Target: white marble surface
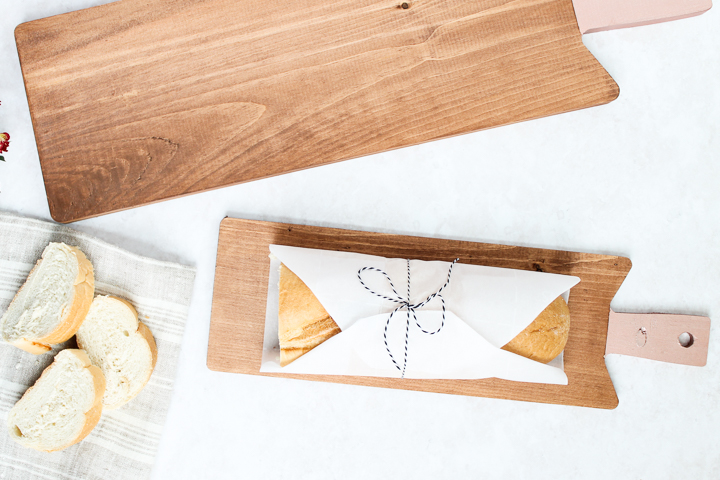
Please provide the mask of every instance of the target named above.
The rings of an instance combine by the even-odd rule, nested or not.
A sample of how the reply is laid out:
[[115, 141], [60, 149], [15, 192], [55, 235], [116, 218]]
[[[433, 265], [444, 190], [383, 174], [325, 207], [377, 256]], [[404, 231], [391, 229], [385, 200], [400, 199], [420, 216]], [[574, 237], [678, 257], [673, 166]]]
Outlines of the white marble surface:
[[[700, 17], [671, 23], [585, 36], [584, 42], [621, 86], [621, 97], [610, 105], [469, 135], [176, 200], [76, 223], [72, 226], [142, 254], [198, 266], [198, 273], [173, 400], [154, 473], [154, 479], [245, 478], [464, 478], [641, 479], [720, 478], [720, 364], [718, 353], [720, 293], [720, 6]], [[707, 367], [686, 367], [611, 355], [606, 360], [621, 403], [612, 411], [366, 388], [215, 373], [205, 367], [218, 226], [224, 215], [337, 227], [623, 255], [632, 258], [633, 269], [611, 305], [616, 311], [708, 314], [714, 321]], [[102, 3], [97, 0], [0, 0], [0, 129], [13, 135], [6, 163], [0, 163], [0, 209], [50, 219], [12, 29], [21, 22]]]

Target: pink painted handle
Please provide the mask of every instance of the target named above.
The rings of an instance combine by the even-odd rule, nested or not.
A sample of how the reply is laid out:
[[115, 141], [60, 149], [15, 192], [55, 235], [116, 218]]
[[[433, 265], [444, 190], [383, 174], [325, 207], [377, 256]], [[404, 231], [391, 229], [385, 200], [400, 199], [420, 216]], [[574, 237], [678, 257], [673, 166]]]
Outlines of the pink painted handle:
[[581, 34], [645, 25], [680, 19], [702, 14], [712, 7], [712, 0], [573, 0], [576, 15]]
[[634, 314], [616, 313], [610, 310], [608, 332], [605, 354], [620, 354], [673, 363], [697, 366], [705, 366], [707, 359], [710, 328], [710, 321], [709, 317], [665, 314]]

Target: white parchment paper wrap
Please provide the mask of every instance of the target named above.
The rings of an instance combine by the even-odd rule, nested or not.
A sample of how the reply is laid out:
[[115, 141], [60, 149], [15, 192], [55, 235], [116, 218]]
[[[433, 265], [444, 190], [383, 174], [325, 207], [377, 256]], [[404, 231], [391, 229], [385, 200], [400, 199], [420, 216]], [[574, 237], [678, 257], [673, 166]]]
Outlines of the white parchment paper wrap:
[[[271, 261], [263, 358], [260, 372], [368, 376], [399, 378], [401, 374], [391, 361], [384, 344], [383, 333], [388, 316], [398, 305], [369, 293], [359, 282], [356, 272], [363, 267], [374, 267], [387, 272], [401, 296], [407, 293], [407, 261], [361, 254], [270, 245]], [[454, 267], [450, 284], [443, 292], [447, 311], [444, 329], [434, 335], [424, 334], [411, 320], [406, 378], [425, 379], [477, 379], [493, 377], [517, 381], [566, 385], [567, 381], [560, 359], [545, 365], [499, 349], [523, 330], [559, 295], [568, 300], [569, 290], [580, 281], [578, 277], [520, 270], [496, 268], [458, 263]], [[285, 367], [279, 366], [278, 321], [278, 271], [281, 261], [304, 281], [343, 331]], [[450, 262], [411, 260], [411, 303], [419, 302], [437, 290], [446, 282]], [[396, 359], [402, 363], [407, 315], [404, 310], [395, 314], [388, 330], [388, 344]], [[441, 302], [436, 300], [417, 312], [418, 320], [426, 330], [436, 330], [442, 322]], [[370, 288], [379, 293], [392, 294], [386, 279], [378, 272], [365, 272], [362, 277]]]

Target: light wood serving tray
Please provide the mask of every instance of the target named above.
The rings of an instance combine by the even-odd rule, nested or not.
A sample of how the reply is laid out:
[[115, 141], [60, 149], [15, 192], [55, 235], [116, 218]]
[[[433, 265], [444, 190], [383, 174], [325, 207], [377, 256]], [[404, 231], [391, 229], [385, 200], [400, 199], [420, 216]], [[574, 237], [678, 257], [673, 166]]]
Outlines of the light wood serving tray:
[[[605, 365], [606, 342], [611, 301], [632, 266], [630, 260], [623, 257], [396, 235], [227, 218], [221, 222], [218, 248], [207, 361], [208, 368], [218, 371], [431, 392], [529, 401], [611, 409], [618, 405], [618, 399]], [[354, 252], [391, 257], [451, 261], [457, 257], [464, 263], [573, 275], [582, 279], [570, 294], [571, 329], [564, 355], [565, 368], [569, 381], [568, 386], [521, 383], [495, 379], [475, 380], [417, 380], [337, 376], [265, 374], [259, 372], [262, 352], [270, 259], [268, 246], [271, 244]]]
[[583, 45], [571, 0], [301, 0], [126, 0], [21, 24], [15, 33], [50, 209], [55, 221], [69, 222], [176, 197], [474, 131], [607, 103], [618, 97], [619, 87]]

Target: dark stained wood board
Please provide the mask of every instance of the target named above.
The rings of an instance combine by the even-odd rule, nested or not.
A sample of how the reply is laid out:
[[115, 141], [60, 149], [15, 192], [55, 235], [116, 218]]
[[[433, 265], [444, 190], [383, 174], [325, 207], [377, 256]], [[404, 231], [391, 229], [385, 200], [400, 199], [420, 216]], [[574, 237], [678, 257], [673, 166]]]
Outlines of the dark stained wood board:
[[[618, 399], [604, 362], [610, 302], [631, 268], [631, 261], [624, 257], [396, 235], [227, 218], [220, 225], [207, 361], [208, 368], [217, 371], [410, 390], [612, 409], [618, 405]], [[451, 261], [458, 256], [465, 263], [579, 276], [582, 280], [571, 292], [569, 304], [571, 319], [570, 335], [564, 354], [565, 370], [570, 383], [566, 386], [523, 383], [496, 379], [474, 380], [416, 380], [363, 377], [260, 373], [264, 331], [270, 261], [269, 244], [276, 244], [379, 255], [388, 257]]]
[[172, 198], [469, 132], [607, 103], [618, 97], [618, 86], [582, 43], [571, 0], [412, 0], [403, 8], [400, 0], [127, 0], [25, 23], [17, 28], [15, 34], [52, 218], [61, 222], [69, 222]]

